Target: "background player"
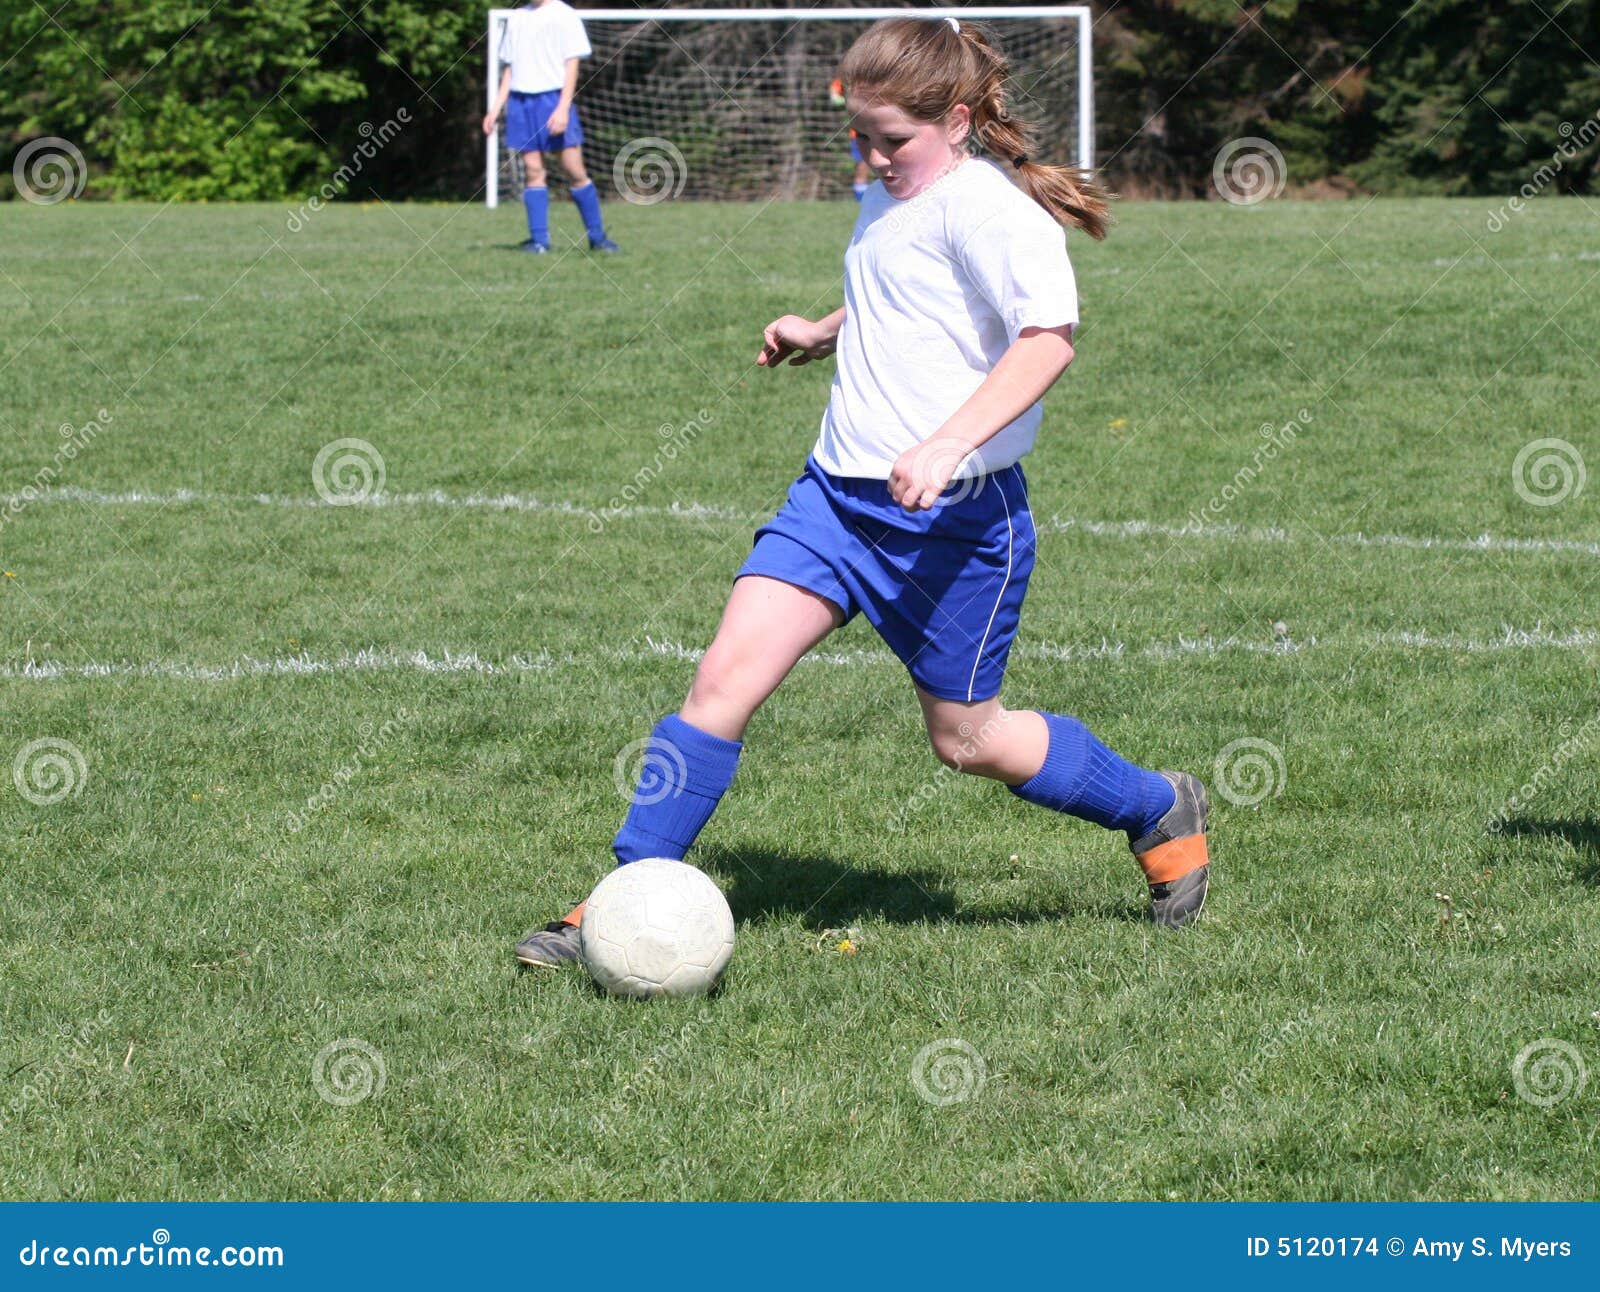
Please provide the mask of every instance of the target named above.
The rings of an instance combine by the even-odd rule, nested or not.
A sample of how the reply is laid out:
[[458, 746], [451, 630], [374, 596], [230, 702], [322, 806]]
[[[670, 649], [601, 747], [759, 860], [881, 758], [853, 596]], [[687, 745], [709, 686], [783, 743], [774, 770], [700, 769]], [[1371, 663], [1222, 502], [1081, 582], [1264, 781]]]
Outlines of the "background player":
[[579, 62], [592, 52], [581, 18], [564, 0], [540, 0], [509, 15], [499, 52], [504, 69], [494, 106], [483, 118], [484, 135], [492, 134], [502, 109], [506, 112], [506, 147], [522, 154], [529, 237], [519, 249], [540, 255], [550, 250], [548, 191], [543, 154], [555, 150], [570, 181], [570, 195], [580, 211], [591, 249], [606, 253], [620, 250], [605, 233], [598, 192], [586, 173], [582, 151], [583, 133], [575, 97]]
[[[860, 151], [856, 130], [852, 126], [849, 130], [849, 149], [854, 168], [852, 188], [855, 199], [861, 201], [871, 181], [871, 170], [864, 160]], [[830, 86], [830, 101], [834, 107], [845, 110], [847, 103], [841, 79], [835, 77]]]

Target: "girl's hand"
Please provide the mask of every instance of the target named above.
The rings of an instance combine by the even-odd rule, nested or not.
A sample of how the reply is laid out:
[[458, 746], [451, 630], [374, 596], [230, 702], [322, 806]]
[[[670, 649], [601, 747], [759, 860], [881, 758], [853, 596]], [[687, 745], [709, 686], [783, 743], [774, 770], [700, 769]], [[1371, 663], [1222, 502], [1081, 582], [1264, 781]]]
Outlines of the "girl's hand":
[[547, 128], [550, 134], [562, 134], [568, 125], [569, 115], [569, 109], [559, 106], [553, 111], [547, 121]]
[[787, 360], [791, 366], [799, 366], [816, 359], [823, 359], [833, 352], [834, 338], [815, 323], [795, 315], [786, 315], [770, 323], [764, 330], [763, 346], [756, 359], [758, 365], [773, 368]]
[[488, 136], [494, 133], [498, 119], [499, 114], [497, 112], [486, 114], [483, 119], [482, 124], [483, 133]]
[[974, 451], [971, 446], [957, 440], [933, 436], [901, 454], [892, 468], [887, 484], [892, 498], [908, 511], [927, 510], [935, 506], [960, 466]]

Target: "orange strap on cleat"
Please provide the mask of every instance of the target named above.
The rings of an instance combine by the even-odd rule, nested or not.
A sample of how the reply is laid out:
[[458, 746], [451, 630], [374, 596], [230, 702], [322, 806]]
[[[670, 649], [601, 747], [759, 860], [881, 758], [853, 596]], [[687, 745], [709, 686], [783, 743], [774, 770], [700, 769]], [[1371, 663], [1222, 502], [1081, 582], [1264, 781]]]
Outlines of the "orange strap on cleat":
[[1136, 857], [1148, 881], [1152, 884], [1171, 882], [1209, 863], [1205, 834], [1194, 834], [1161, 844]]
[[577, 927], [581, 926], [582, 917], [586, 903], [579, 903], [573, 910], [563, 917], [562, 922]]

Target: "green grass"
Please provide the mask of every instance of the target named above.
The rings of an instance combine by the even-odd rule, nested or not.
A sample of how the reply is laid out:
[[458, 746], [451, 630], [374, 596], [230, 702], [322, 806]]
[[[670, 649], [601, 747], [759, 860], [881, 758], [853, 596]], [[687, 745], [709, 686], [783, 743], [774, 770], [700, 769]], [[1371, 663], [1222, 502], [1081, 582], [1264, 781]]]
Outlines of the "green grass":
[[[1598, 1089], [1600, 479], [1556, 506], [1532, 506], [1513, 489], [1511, 464], [1526, 443], [1560, 438], [1600, 477], [1600, 229], [1590, 204], [1543, 198], [1501, 234], [1485, 228], [1490, 203], [1128, 204], [1103, 245], [1073, 238], [1086, 323], [1029, 466], [1040, 556], [1005, 698], [1083, 716], [1111, 745], [1144, 762], [1216, 775], [1226, 746], [1258, 738], [1282, 752], [1281, 791], [1252, 808], [1215, 796], [1213, 898], [1203, 925], [1163, 937], [1139, 920], [1142, 885], [1119, 840], [941, 772], [925, 748], [909, 683], [862, 623], [805, 664], [753, 723], [734, 788], [695, 856], [727, 888], [740, 945], [726, 987], [710, 1001], [623, 1004], [598, 997], [580, 974], [538, 976], [514, 968], [511, 940], [582, 894], [605, 866], [622, 805], [612, 760], [677, 706], [754, 527], [800, 467], [825, 400], [832, 365], [772, 374], [751, 365], [770, 317], [837, 305], [850, 204], [611, 208], [625, 256], [518, 258], [499, 248], [520, 236], [516, 209], [337, 206], [290, 235], [277, 209], [0, 205], [0, 494], [21, 495], [101, 408], [110, 421], [35, 499], [0, 522], [0, 772], [43, 737], [71, 741], [87, 774], [71, 798], [38, 807], [0, 779], [0, 1195], [49, 1198], [1593, 1198]], [[315, 505], [312, 463], [341, 437], [367, 440], [382, 455], [388, 494], [515, 495], [574, 510]], [[221, 678], [184, 675], [242, 661], [333, 661], [365, 649], [478, 655], [494, 672], [372, 669]], [[332, 1106], [313, 1089], [312, 1065], [329, 1043], [358, 1037], [382, 1054], [384, 1089], [354, 1106]], [[1587, 1082], [1546, 1109], [1517, 1096], [1512, 1064], [1544, 1039], [1573, 1045]], [[986, 1072], [973, 1097], [942, 1107], [919, 1098], [914, 1058], [931, 1042], [959, 1039]], [[1297, 440], [1188, 537], [1125, 523], [1182, 526], [1304, 408]], [[1540, 789], [1499, 835], [1483, 825], [1542, 767]], [[823, 929], [856, 926], [860, 954], [817, 949]], [[586, 516], [646, 477], [634, 503], [596, 528]], [[705, 422], [672, 462], [658, 428]], [[325, 782], [338, 784], [300, 830], [287, 827]]]

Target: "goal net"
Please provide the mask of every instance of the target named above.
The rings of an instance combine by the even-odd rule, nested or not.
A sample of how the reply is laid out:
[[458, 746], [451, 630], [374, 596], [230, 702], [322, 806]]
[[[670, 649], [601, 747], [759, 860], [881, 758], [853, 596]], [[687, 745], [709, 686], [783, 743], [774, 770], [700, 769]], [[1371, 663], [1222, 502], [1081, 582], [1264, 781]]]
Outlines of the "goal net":
[[[1092, 165], [1091, 18], [1087, 6], [956, 8], [653, 9], [580, 9], [594, 54], [581, 63], [578, 96], [587, 171], [603, 189], [645, 204], [669, 198], [749, 199], [850, 197], [853, 166], [846, 116], [829, 91], [845, 50], [868, 24], [880, 18], [907, 14], [983, 21], [997, 37], [1013, 68], [1012, 92], [1017, 108], [1039, 125], [1039, 161]], [[498, 132], [486, 141], [486, 204], [495, 208], [502, 190], [514, 194], [520, 186], [520, 159], [502, 148]], [[501, 77], [500, 46], [510, 9], [492, 9], [487, 40], [488, 101], [491, 106]], [[559, 166], [549, 165], [550, 182], [563, 183]]]

